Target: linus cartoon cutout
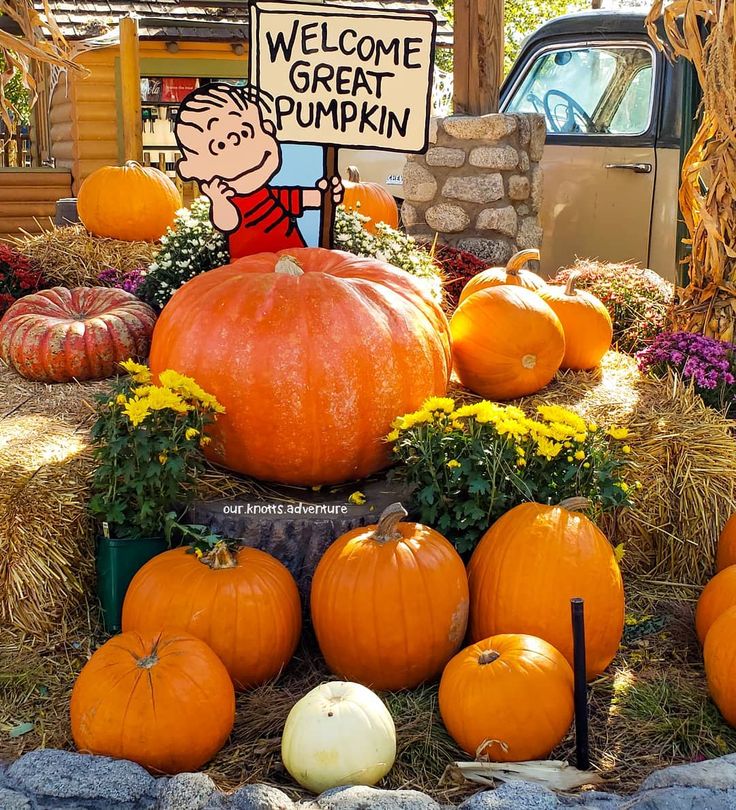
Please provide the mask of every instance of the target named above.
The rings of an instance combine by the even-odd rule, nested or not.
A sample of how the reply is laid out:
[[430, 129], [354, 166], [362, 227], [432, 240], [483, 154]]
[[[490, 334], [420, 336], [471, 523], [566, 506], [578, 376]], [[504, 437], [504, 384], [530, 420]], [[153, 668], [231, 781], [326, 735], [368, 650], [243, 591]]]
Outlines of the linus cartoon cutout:
[[276, 127], [269, 117], [271, 110], [266, 96], [253, 86], [237, 86], [224, 83], [207, 84], [190, 93], [180, 105], [174, 133], [182, 155], [177, 165], [177, 173], [185, 181], [196, 180], [201, 191], [211, 202], [210, 218], [214, 227], [228, 236], [231, 258], [307, 245], [297, 222], [306, 209], [322, 209], [324, 196], [329, 193], [336, 205], [342, 200], [343, 188], [339, 177], [321, 178], [313, 188], [273, 186], [269, 183], [282, 167], [281, 147], [276, 137]]

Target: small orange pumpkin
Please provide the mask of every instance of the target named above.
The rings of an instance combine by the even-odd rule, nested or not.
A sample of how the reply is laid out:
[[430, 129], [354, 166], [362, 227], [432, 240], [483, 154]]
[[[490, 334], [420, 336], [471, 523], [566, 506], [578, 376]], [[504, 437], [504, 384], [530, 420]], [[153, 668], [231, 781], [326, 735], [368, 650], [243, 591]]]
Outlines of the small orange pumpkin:
[[528, 261], [540, 261], [540, 252], [536, 249], [526, 249], [518, 252], [511, 257], [505, 267], [494, 267], [483, 270], [468, 280], [461, 293], [458, 303], [461, 303], [469, 296], [484, 289], [504, 285], [520, 286], [529, 290], [536, 291], [545, 287], [545, 281], [536, 273], [523, 268]]
[[704, 652], [704, 663], [709, 693], [725, 720], [732, 726], [736, 726], [736, 690], [734, 686], [736, 680], [736, 607], [731, 607], [721, 614], [713, 623], [705, 639]]
[[277, 560], [261, 550], [245, 547], [232, 554], [224, 543], [219, 543], [211, 553], [199, 559], [184, 548], [176, 548], [158, 555], [141, 568], [133, 578], [125, 597], [122, 616], [123, 630], [154, 631], [165, 626], [180, 628], [205, 641], [221, 659], [238, 689], [247, 689], [275, 677], [292, 657], [301, 633], [301, 604], [297, 586], [289, 571]]
[[565, 353], [561, 365], [562, 369], [585, 370], [598, 366], [602, 358], [611, 346], [613, 331], [611, 316], [602, 302], [588, 291], [576, 290], [575, 285], [579, 274], [572, 273], [564, 287], [560, 285], [548, 285], [538, 290], [538, 294], [549, 304], [561, 321], [565, 336]]
[[441, 534], [426, 526], [401, 520], [408, 514], [399, 503], [385, 508], [378, 523], [349, 531], [332, 544], [317, 566], [311, 588], [311, 611], [314, 628], [321, 651], [330, 669], [341, 677], [379, 690], [411, 688], [438, 675], [464, 639], [468, 614], [468, 586], [464, 564], [452, 545]]
[[83, 182], [78, 192], [77, 209], [81, 221], [89, 232], [97, 236], [129, 241], [154, 241], [161, 238], [174, 221], [176, 212], [182, 205], [181, 196], [171, 179], [157, 168], [142, 166], [134, 161], [127, 161], [124, 166], [104, 166], [91, 173]]
[[153, 771], [169, 774], [192, 771], [201, 767], [221, 749], [233, 727], [235, 712], [235, 695], [231, 680], [223, 664], [206, 644], [187, 633], [160, 631], [154, 634], [124, 633], [112, 638], [95, 652], [79, 674], [72, 692], [70, 708], [72, 734], [78, 750], [99, 755], [132, 760]]
[[621, 573], [610, 543], [593, 522], [580, 512], [572, 510], [586, 506], [585, 498], [572, 498], [555, 507], [528, 502], [515, 507], [498, 519], [484, 535], [474, 552], [469, 565], [469, 579], [471, 602], [471, 639], [478, 640], [500, 633], [522, 633], [537, 636], [547, 641], [560, 651], [572, 665], [573, 658], [570, 600], [579, 596], [585, 600], [585, 629], [587, 675], [591, 680], [607, 668], [617, 652], [624, 626], [624, 594]]
[[379, 183], [362, 182], [358, 168], [350, 165], [347, 170], [348, 177], [343, 182], [344, 190], [343, 205], [348, 209], [370, 218], [368, 222], [364, 224], [365, 229], [372, 233], [377, 233], [376, 224], [383, 222], [393, 228], [397, 228], [399, 219], [398, 208], [394, 198]]
[[696, 631], [701, 644], [703, 644], [712, 625], [723, 612], [732, 607], [736, 606], [736, 565], [731, 565], [718, 572], [704, 588], [698, 601], [695, 617]]
[[572, 722], [574, 707], [574, 681], [571, 666], [559, 651], [542, 639], [522, 634], [501, 634], [483, 640], [461, 651], [447, 664], [441, 679], [439, 691], [439, 706], [442, 719], [450, 735], [471, 758], [485, 757], [500, 762], [532, 760], [546, 756], [565, 736]]
[[726, 522], [720, 535], [718, 544], [716, 562], [717, 571], [721, 571], [730, 566], [736, 564], [736, 514], [734, 514]]
[[492, 400], [508, 400], [535, 393], [548, 384], [558, 370], [565, 352], [565, 337], [560, 320], [548, 304], [535, 293], [519, 286], [504, 285], [484, 289], [469, 296], [456, 310], [450, 322], [454, 366], [461, 383], [475, 393]]

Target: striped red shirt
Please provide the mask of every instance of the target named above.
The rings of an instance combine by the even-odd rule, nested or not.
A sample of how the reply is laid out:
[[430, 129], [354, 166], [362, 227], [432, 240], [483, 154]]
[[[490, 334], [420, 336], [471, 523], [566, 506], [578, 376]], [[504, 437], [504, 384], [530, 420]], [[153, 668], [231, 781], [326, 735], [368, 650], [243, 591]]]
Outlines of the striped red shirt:
[[240, 223], [237, 229], [229, 235], [229, 246], [232, 259], [261, 252], [274, 252], [285, 248], [306, 246], [298, 227], [297, 220], [303, 213], [303, 190], [295, 188], [274, 188], [266, 186], [251, 194], [234, 196], [231, 201], [237, 208], [240, 213]]

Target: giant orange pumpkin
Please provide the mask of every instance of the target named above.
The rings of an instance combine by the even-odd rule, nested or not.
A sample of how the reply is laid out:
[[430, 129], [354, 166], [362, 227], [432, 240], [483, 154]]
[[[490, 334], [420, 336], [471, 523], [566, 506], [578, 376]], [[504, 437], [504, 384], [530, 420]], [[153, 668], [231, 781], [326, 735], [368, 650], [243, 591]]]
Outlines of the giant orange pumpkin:
[[565, 286], [555, 285], [548, 285], [537, 291], [556, 313], [562, 324], [565, 336], [565, 352], [562, 362], [562, 368], [577, 370], [586, 370], [597, 366], [611, 345], [613, 332], [611, 316], [602, 302], [589, 292], [575, 289], [578, 273], [572, 273]]
[[696, 631], [702, 645], [712, 625], [719, 616], [729, 608], [736, 606], [736, 565], [732, 565], [718, 572], [703, 589], [697, 605], [695, 617]]
[[716, 566], [718, 572], [730, 566], [736, 564], [736, 514], [733, 514], [726, 522], [720, 535], [717, 549]]
[[157, 168], [142, 166], [132, 160], [121, 167], [105, 166], [97, 169], [84, 180], [78, 192], [77, 209], [80, 220], [88, 231], [97, 236], [129, 241], [154, 241], [160, 239], [174, 222], [176, 212], [182, 205], [181, 197], [176, 187], [169, 177]]
[[585, 601], [585, 630], [588, 679], [593, 678], [605, 670], [617, 652], [624, 626], [624, 594], [621, 574], [610, 543], [594, 523], [581, 513], [568, 509], [584, 504], [583, 499], [571, 499], [556, 507], [527, 503], [513, 508], [496, 521], [482, 538], [468, 565], [471, 602], [471, 639], [478, 640], [500, 633], [522, 633], [540, 637], [552, 644], [572, 663], [573, 654], [570, 599], [581, 596]]
[[448, 325], [442, 310], [419, 281], [381, 261], [315, 247], [245, 257], [229, 265], [198, 276], [179, 289], [164, 309], [154, 332], [149, 364], [156, 374], [169, 367], [192, 377], [227, 408], [211, 430], [210, 457], [232, 469], [262, 479], [302, 485], [330, 484], [360, 478], [379, 470], [389, 462], [389, 450], [384, 440], [396, 415], [418, 409], [427, 397], [445, 393], [451, 366]]
[[534, 248], [518, 252], [511, 257], [505, 267], [493, 267], [482, 271], [470, 278], [462, 290], [459, 300], [460, 304], [469, 296], [484, 289], [505, 285], [520, 286], [530, 290], [535, 291], [545, 287], [545, 281], [537, 274], [523, 267], [529, 261], [540, 261], [540, 252]]
[[506, 286], [488, 288], [472, 294], [458, 306], [450, 322], [455, 370], [462, 384], [477, 394], [492, 400], [508, 400], [534, 393], [549, 383], [557, 372], [565, 352], [565, 338], [560, 320], [550, 307], [536, 293], [518, 286]]
[[296, 583], [286, 568], [274, 558], [259, 549], [241, 548], [233, 556], [222, 543], [211, 553], [199, 559], [184, 548], [177, 548], [156, 556], [137, 572], [128, 589], [123, 606], [122, 621], [123, 630], [152, 631], [165, 626], [180, 628], [205, 641], [221, 659], [238, 689], [248, 688], [275, 677], [292, 657], [301, 633], [301, 603]]
[[704, 663], [709, 693], [726, 721], [732, 726], [736, 726], [736, 669], [736, 606], [725, 611], [715, 620], [706, 637], [704, 648]]
[[376, 224], [383, 222], [393, 228], [397, 228], [399, 218], [397, 205], [393, 197], [379, 183], [362, 182], [360, 176], [358, 168], [350, 165], [347, 170], [348, 177], [343, 182], [344, 190], [343, 205], [348, 209], [370, 218], [369, 222], [365, 223], [364, 227], [373, 234], [377, 232]]
[[114, 375], [121, 360], [147, 356], [156, 315], [152, 309], [133, 295], [120, 289], [83, 287], [71, 289], [57, 287], [20, 298], [6, 312], [0, 321], [0, 358], [27, 379], [49, 382], [101, 379]]
[[170, 774], [196, 770], [212, 758], [224, 744], [232, 729], [235, 713], [234, 689], [225, 667], [203, 642], [185, 633], [165, 631], [149, 634], [128, 632], [114, 637], [97, 650], [83, 668], [73, 688], [70, 708], [72, 735], [78, 749], [83, 752], [132, 760], [153, 771]]
[[558, 650], [544, 640], [529, 635], [501, 634], [483, 640], [459, 652], [447, 665], [442, 675], [439, 691], [439, 707], [443, 722], [451, 736], [472, 759], [486, 757], [493, 761], [523, 761], [545, 757], [565, 736], [573, 719], [574, 701], [574, 684], [571, 666]]
[[385, 510], [377, 524], [352, 530], [341, 536], [326, 552], [315, 571], [311, 593], [311, 608], [313, 624], [321, 651], [330, 669], [341, 677], [380, 690], [411, 688], [438, 675], [447, 661], [458, 648], [465, 634], [468, 612], [468, 589], [465, 568], [458, 554], [444, 537], [429, 527], [401, 520], [407, 515], [401, 504], [394, 504]]

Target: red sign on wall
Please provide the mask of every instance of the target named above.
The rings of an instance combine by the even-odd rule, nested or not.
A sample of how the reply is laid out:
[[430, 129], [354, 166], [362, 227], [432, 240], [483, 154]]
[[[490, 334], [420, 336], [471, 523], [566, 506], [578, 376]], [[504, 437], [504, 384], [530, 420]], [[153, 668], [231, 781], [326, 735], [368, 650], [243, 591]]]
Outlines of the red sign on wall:
[[197, 83], [197, 78], [181, 77], [166, 77], [162, 79], [161, 102], [182, 102], [189, 93], [196, 89]]

